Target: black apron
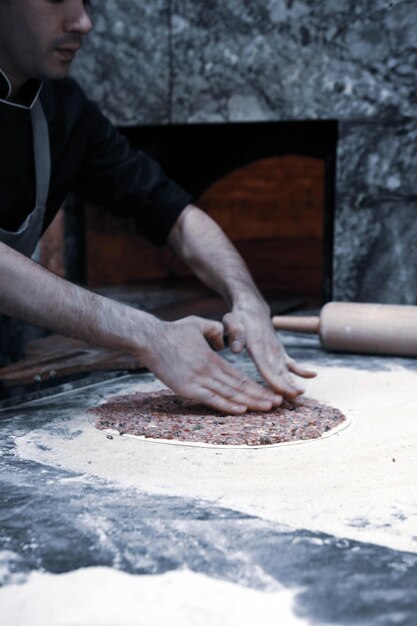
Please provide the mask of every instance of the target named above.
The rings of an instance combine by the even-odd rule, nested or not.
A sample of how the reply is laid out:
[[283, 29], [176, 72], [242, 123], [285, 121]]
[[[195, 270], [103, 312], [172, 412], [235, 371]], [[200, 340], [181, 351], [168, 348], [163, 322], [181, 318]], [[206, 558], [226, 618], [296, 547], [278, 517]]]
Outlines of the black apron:
[[[32, 256], [36, 248], [42, 232], [49, 188], [51, 168], [49, 137], [48, 127], [42, 106], [38, 95], [30, 110], [32, 126], [36, 184], [36, 200], [35, 207], [22, 224], [17, 231], [8, 231], [0, 228], [0, 241], [28, 257]], [[23, 348], [29, 339], [39, 336], [39, 330], [32, 336], [32, 328], [6, 316], [0, 315], [0, 367], [21, 357]]]
[[28, 257], [31, 257], [35, 250], [41, 235], [43, 227], [49, 188], [51, 168], [49, 137], [48, 126], [39, 96], [38, 96], [31, 109], [31, 115], [35, 169], [36, 181], [36, 200], [35, 207], [22, 224], [17, 231], [8, 231], [0, 228], [0, 241]]

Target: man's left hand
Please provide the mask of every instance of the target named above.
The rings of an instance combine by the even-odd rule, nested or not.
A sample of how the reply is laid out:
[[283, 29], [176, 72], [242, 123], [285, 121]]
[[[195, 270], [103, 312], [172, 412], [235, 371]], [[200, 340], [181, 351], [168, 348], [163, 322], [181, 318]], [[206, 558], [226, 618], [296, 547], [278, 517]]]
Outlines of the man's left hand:
[[241, 352], [245, 347], [253, 360], [266, 383], [276, 392], [284, 398], [293, 399], [302, 394], [304, 390], [296, 381], [291, 374], [295, 374], [303, 378], [312, 378], [316, 376], [315, 372], [305, 369], [287, 354], [272, 324], [268, 310], [261, 304], [246, 308], [235, 309], [224, 316], [223, 321], [231, 350], [236, 353]]

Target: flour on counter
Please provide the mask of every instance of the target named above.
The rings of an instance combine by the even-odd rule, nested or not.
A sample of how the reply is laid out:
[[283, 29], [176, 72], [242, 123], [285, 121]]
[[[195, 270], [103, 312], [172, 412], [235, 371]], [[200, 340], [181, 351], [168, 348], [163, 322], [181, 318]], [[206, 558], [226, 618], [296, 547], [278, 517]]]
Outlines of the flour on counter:
[[84, 624], [91, 626], [159, 626], [166, 624], [173, 626], [250, 626], [257, 624], [272, 626], [279, 624], [287, 626], [307, 626], [308, 622], [294, 615], [293, 604], [298, 590], [281, 590], [274, 592], [264, 592], [244, 587], [187, 570], [178, 570], [163, 574], [138, 576], [103, 567], [93, 567], [58, 575], [33, 572], [24, 584], [6, 586], [0, 589], [0, 612], [6, 626], [77, 626]]

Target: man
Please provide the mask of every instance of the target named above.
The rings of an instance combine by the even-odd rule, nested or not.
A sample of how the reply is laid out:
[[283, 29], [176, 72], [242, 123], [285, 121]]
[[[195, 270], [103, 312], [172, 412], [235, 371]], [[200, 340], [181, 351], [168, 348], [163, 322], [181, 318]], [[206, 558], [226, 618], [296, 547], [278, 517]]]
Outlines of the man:
[[[87, 3], [80, 0], [0, 0], [0, 312], [33, 324], [98, 345], [125, 350], [137, 356], [138, 364], [148, 368], [176, 393], [206, 404], [220, 411], [238, 414], [250, 409], [266, 411], [282, 402], [283, 397], [293, 398], [303, 392], [289, 372], [305, 377], [314, 376], [287, 356], [272, 327], [268, 307], [257, 290], [242, 259], [220, 229], [208, 216], [191, 204], [189, 196], [173, 182], [168, 180], [155, 162], [141, 153], [131, 151], [124, 140], [86, 97], [76, 83], [66, 77], [77, 50], [92, 27]], [[91, 293], [48, 272], [30, 259], [37, 241], [72, 188], [77, 188], [85, 196], [121, 215], [134, 218], [141, 232], [157, 243], [168, 243], [205, 283], [222, 295], [231, 308], [222, 323], [191, 317], [171, 323]], [[268, 386], [261, 386], [234, 368], [212, 350], [222, 348], [224, 331], [228, 334], [231, 349], [237, 353], [246, 347]]]

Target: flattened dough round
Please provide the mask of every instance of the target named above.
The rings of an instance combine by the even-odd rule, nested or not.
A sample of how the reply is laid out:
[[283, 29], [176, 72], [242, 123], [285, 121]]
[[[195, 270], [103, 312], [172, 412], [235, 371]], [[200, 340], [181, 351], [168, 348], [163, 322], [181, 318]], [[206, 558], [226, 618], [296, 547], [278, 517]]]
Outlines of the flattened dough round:
[[115, 396], [103, 404], [90, 410], [89, 415], [92, 422], [98, 429], [116, 432], [122, 435], [127, 434], [151, 440], [218, 446], [263, 446], [314, 439], [342, 426], [346, 419], [339, 410], [306, 397], [300, 398], [293, 402], [284, 402], [282, 406], [267, 412], [250, 412], [237, 416], [218, 413], [208, 407], [179, 397], [168, 390], [147, 393], [137, 392], [127, 395]]

